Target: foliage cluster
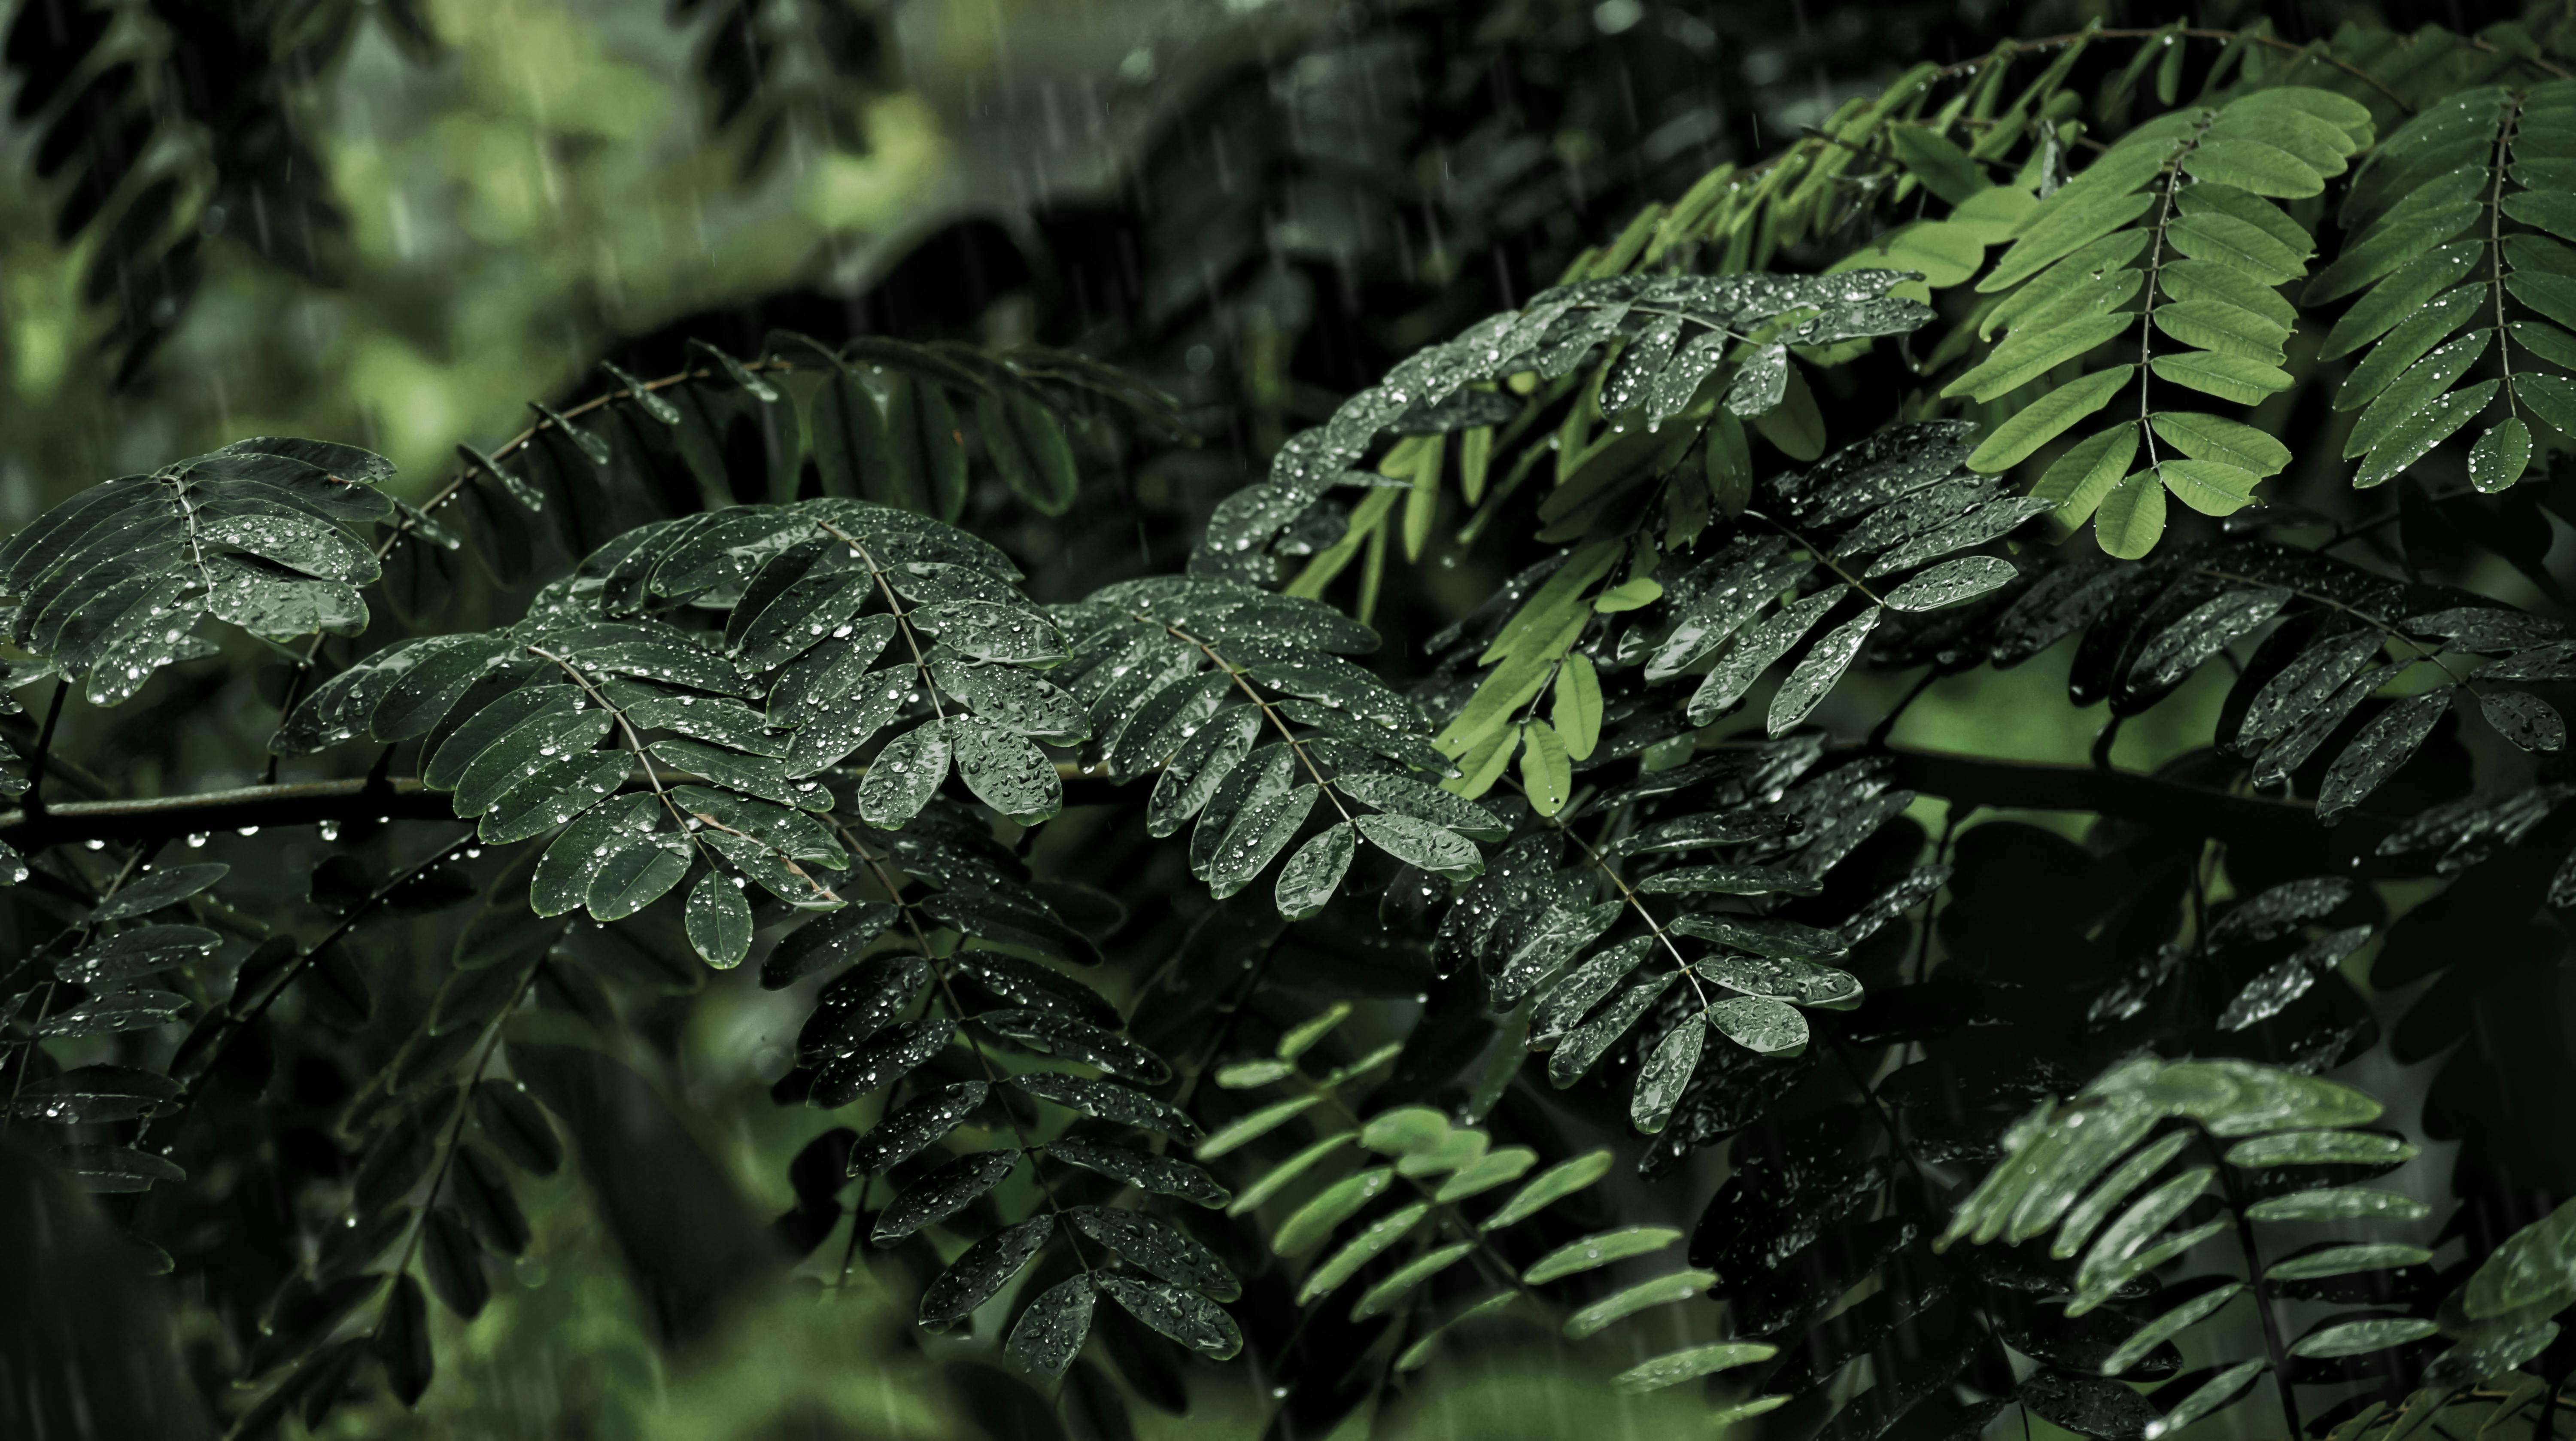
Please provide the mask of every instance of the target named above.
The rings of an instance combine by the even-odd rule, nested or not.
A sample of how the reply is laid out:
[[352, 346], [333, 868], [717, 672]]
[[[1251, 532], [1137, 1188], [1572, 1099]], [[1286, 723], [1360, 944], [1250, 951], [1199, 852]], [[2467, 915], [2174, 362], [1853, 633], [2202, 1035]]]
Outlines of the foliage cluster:
[[[1597, 1349], [1620, 1391], [1696, 1387], [1711, 1416], [1780, 1436], [1973, 1436], [2016, 1412], [2089, 1437], [2165, 1436], [2268, 1392], [2287, 1435], [2566, 1434], [2576, 1146], [2546, 1100], [2568, 1078], [2562, 931], [2576, 888], [2556, 688], [2576, 679], [2547, 538], [2576, 443], [2576, 23], [2554, 12], [2477, 34], [2086, 29], [1911, 70], [1756, 166], [1721, 165], [1573, 259], [1558, 283], [1418, 349], [1278, 440], [1263, 479], [1218, 502], [1182, 563], [1076, 587], [1026, 518], [1118, 513], [1100, 480], [1187, 446], [1192, 416], [1099, 359], [1063, 349], [781, 335], [555, 409], [412, 505], [378, 456], [338, 443], [261, 437], [83, 491], [0, 545], [13, 687], [52, 683], [10, 726], [6, 1112], [205, 1313], [187, 1361], [209, 1410], [244, 1437], [433, 1384], [431, 1301], [470, 1322], [532, 1238], [520, 1190], [574, 1158], [670, 1336], [715, 1325], [729, 1289], [784, 1254], [820, 1283], [901, 1285], [990, 1430], [1125, 1435], [1131, 1402], [1178, 1413], [1211, 1367], [1257, 1365], [1281, 1436], [1366, 1428], [1442, 1358], [1540, 1328]], [[784, 1176], [795, 1205], [763, 1237], [634, 1195], [709, 1166], [651, 1117], [692, 1005], [745, 984], [784, 994], [798, 1017], [771, 1096], [815, 1116]], [[2057, 663], [2104, 723], [2090, 766], [1897, 744], [1909, 707], [1933, 688]], [[273, 674], [260, 785], [135, 795], [149, 760], [263, 657]], [[2223, 695], [2203, 745], [2149, 773], [2112, 764], [2122, 726], [2190, 690]], [[1434, 632], [1397, 630], [1461, 556], [1496, 578]], [[2395, 1062], [2435, 1076], [2402, 1127], [2370, 1093]]]

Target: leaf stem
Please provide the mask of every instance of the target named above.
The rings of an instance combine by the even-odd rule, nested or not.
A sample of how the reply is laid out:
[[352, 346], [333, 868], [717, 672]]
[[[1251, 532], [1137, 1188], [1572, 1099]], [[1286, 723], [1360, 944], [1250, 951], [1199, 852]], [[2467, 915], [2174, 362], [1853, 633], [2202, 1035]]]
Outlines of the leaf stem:
[[2227, 1200], [2266, 1343], [2267, 1356], [2288, 1428], [2286, 1435], [2294, 1438], [2306, 1434], [2294, 1392], [2290, 1360], [2277, 1316], [2243, 1193], [2233, 1168], [2227, 1164], [2216, 1140], [2205, 1128], [2195, 1127], [2201, 1141], [2214, 1160]]

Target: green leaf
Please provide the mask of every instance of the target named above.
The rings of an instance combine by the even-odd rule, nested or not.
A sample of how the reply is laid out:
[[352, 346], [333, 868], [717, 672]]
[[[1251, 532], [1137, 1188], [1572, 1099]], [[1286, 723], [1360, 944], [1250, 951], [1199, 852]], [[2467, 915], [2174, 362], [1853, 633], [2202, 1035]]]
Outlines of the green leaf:
[[1098, 1292], [1091, 1273], [1077, 1274], [1047, 1289], [1023, 1311], [1008, 1339], [1007, 1348], [1014, 1361], [1033, 1374], [1050, 1378], [1062, 1374], [1088, 1338]]
[[2576, 240], [2576, 197], [2537, 189], [2518, 191], [2504, 198], [2499, 207], [2507, 216], [2569, 240]]
[[1236, 1299], [1241, 1293], [1240, 1283], [1222, 1261], [1205, 1246], [1170, 1222], [1132, 1211], [1093, 1206], [1068, 1207], [1064, 1216], [1075, 1228], [1161, 1280], [1202, 1292], [1219, 1301]]
[[1147, 1281], [1106, 1273], [1093, 1276], [1093, 1284], [1148, 1327], [1196, 1352], [1218, 1361], [1229, 1359], [1241, 1350], [1242, 1338], [1234, 1323], [1218, 1305], [1195, 1293], [1159, 1280]]
[[1707, 1027], [1693, 1019], [1684, 1018], [1655, 1047], [1640, 1067], [1631, 1102], [1631, 1122], [1639, 1131], [1650, 1135], [1661, 1131], [1684, 1094], [1700, 1060], [1706, 1039]]
[[1734, 996], [1712, 1002], [1706, 1014], [1708, 1023], [1739, 1045], [1762, 1055], [1794, 1055], [1804, 1050], [1810, 1034], [1805, 1017], [1794, 1007], [1768, 997]]
[[1779, 405], [1755, 417], [1755, 425], [1765, 439], [1791, 459], [1810, 462], [1823, 455], [1827, 434], [1821, 410], [1797, 366], [1788, 367], [1783, 400]]
[[1777, 737], [1802, 723], [1859, 656], [1862, 646], [1886, 613], [1884, 606], [1872, 605], [1819, 639], [1775, 691], [1766, 718], [1767, 733]]
[[2340, 1164], [2385, 1165], [2408, 1160], [2418, 1153], [2415, 1147], [2398, 1139], [2372, 1133], [2335, 1130], [2314, 1130], [2283, 1133], [2238, 1141], [2224, 1155], [2228, 1165], [2251, 1169], [2301, 1164]]
[[2306, 273], [2302, 255], [2260, 227], [2231, 215], [2210, 213], [2177, 217], [2167, 228], [2166, 239], [2173, 249], [2190, 259], [2207, 261], [2234, 270], [2262, 285], [2281, 285]]
[[1322, 1138], [1274, 1168], [1253, 1184], [1243, 1190], [1227, 1208], [1227, 1215], [1241, 1215], [1257, 1208], [1333, 1151], [1356, 1138], [1356, 1131], [1345, 1131]]
[[2335, 1221], [2369, 1217], [2405, 1221], [2421, 1219], [2431, 1211], [2424, 1203], [2397, 1193], [2357, 1187], [2345, 1187], [2299, 1192], [2258, 1201], [2246, 1209], [2247, 1218], [2264, 1222]]
[[993, 1296], [1026, 1266], [1054, 1233], [1054, 1216], [1045, 1214], [986, 1236], [967, 1248], [924, 1290], [917, 1312], [917, 1321], [924, 1326], [942, 1326], [965, 1318]]
[[881, 749], [857, 789], [860, 815], [869, 825], [884, 830], [898, 830], [920, 812], [947, 776], [950, 762], [950, 745], [946, 729], [934, 719], [896, 736]]
[[2509, 416], [2487, 430], [2472, 448], [2467, 462], [2472, 486], [2481, 493], [2497, 493], [2519, 481], [2529, 466], [2533, 445], [2530, 429], [2518, 416]]
[[[1268, 1133], [1321, 1102], [1325, 1097], [1318, 1094], [1296, 1097], [1262, 1108], [1216, 1130], [1194, 1148], [1194, 1154], [1203, 1159], [1214, 1159]], [[1233, 1210], [1244, 1209], [1239, 1200]]]
[[2036, 334], [2016, 333], [1981, 364], [1949, 383], [1940, 393], [1945, 397], [1966, 396], [1983, 403], [2016, 389], [2114, 339], [2136, 324], [2136, 316], [2122, 314], [2079, 316]]
[[2202, 349], [2279, 366], [2288, 329], [2262, 315], [2224, 301], [2200, 300], [2167, 304], [2156, 309], [2152, 317], [2157, 328], [2177, 341]]
[[2084, 173], [2042, 201], [2023, 226], [2019, 238], [1975, 289], [1987, 295], [2008, 289], [2083, 246], [2142, 217], [2155, 205], [2155, 196], [2136, 193], [2166, 166], [2172, 147], [2143, 145], [2119, 149], [2098, 159]]
[[[1611, 1378], [1614, 1390], [1632, 1394], [1659, 1389], [1726, 1370], [1767, 1361], [1777, 1354], [1777, 1348], [1767, 1344], [1750, 1342], [1721, 1342], [1701, 1345], [1651, 1358]], [[1793, 1398], [1784, 1396], [1762, 1399], [1782, 1404]]]
[[727, 970], [739, 964], [747, 955], [752, 935], [752, 916], [737, 879], [710, 868], [691, 889], [685, 905], [685, 928], [692, 947], [710, 966]]
[[1325, 1242], [1333, 1231], [1386, 1191], [1395, 1178], [1392, 1167], [1375, 1167], [1348, 1176], [1321, 1191], [1288, 1217], [1273, 1238], [1273, 1251], [1282, 1256], [1301, 1254]]
[[2320, 359], [2334, 359], [2360, 348], [2415, 315], [2425, 304], [2452, 287], [2485, 254], [2485, 247], [2476, 241], [2465, 241], [2431, 250], [2396, 270], [2338, 319], [2319, 353]]
[[1707, 1271], [1687, 1270], [1635, 1285], [1574, 1312], [1565, 1322], [1561, 1331], [1568, 1339], [1581, 1340], [1593, 1335], [1619, 1320], [1656, 1306], [1684, 1303], [1698, 1298], [1719, 1279]]
[[1037, 825], [1059, 813], [1063, 802], [1062, 782], [1053, 761], [1028, 739], [979, 716], [950, 716], [947, 734], [958, 774], [977, 798], [1023, 827]]
[[967, 1116], [986, 1102], [991, 1087], [985, 1081], [957, 1082], [934, 1090], [884, 1117], [853, 1144], [846, 1169], [853, 1176], [883, 1173], [951, 1133]]
[[2199, 261], [2183, 260], [2164, 265], [2158, 272], [2158, 283], [2168, 297], [2177, 302], [2220, 302], [2255, 314], [2286, 331], [2294, 326], [2298, 312], [2276, 289], [2259, 283], [2227, 267]]
[[2217, 1374], [2180, 1400], [2159, 1419], [2150, 1423], [2145, 1433], [2147, 1441], [2157, 1441], [2191, 1425], [2234, 1401], [2266, 1367], [2265, 1359], [2259, 1358], [2236, 1364]]
[[1356, 853], [1357, 833], [1351, 824], [1341, 822], [1310, 838], [1283, 866], [1275, 884], [1275, 903], [1281, 915], [1290, 920], [1302, 920], [1320, 913], [1339, 888]]
[[1085, 1114], [1124, 1125], [1161, 1132], [1188, 1142], [1200, 1139], [1200, 1128], [1186, 1113], [1171, 1105], [1134, 1089], [1112, 1082], [1050, 1072], [1025, 1072], [1010, 1078], [1013, 1085], [1026, 1092]]
[[2265, 1278], [2272, 1281], [2329, 1277], [2370, 1270], [2393, 1269], [2430, 1262], [2433, 1252], [2422, 1247], [2392, 1243], [2356, 1243], [2329, 1246], [2275, 1262], [2266, 1269]]
[[2094, 519], [2097, 538], [2102, 550], [2115, 558], [2136, 560], [2152, 551], [2165, 525], [2165, 489], [2154, 468], [2130, 474], [2103, 497]]
[[2242, 1283], [2230, 1282], [2185, 1300], [2143, 1325], [2105, 1358], [2100, 1368], [2103, 1375], [2116, 1376], [2134, 1366], [2181, 1331], [2213, 1314], [2247, 1289]]
[[1935, 195], [1953, 206], [1990, 187], [1982, 168], [1959, 147], [1936, 129], [1920, 124], [1893, 124], [1885, 130], [1888, 141], [1907, 171]]
[[2292, 379], [2278, 367], [2241, 356], [2207, 352], [2192, 352], [2154, 357], [2149, 367], [2157, 377], [2240, 404], [2254, 405], [2292, 386]]
[[1635, 1226], [1594, 1234], [1567, 1243], [1531, 1264], [1522, 1274], [1524, 1284], [1538, 1285], [1665, 1248], [1682, 1239], [1682, 1232], [1664, 1226]]
[[1452, 1266], [1476, 1249], [1476, 1241], [1462, 1241], [1435, 1248], [1400, 1267], [1370, 1288], [1354, 1304], [1349, 1318], [1356, 1323], [1383, 1314], [1427, 1280]]
[[2196, 412], [2163, 411], [2150, 418], [2156, 434], [2192, 459], [2222, 463], [2261, 478], [2277, 474], [2290, 463], [2291, 450], [2268, 433], [2249, 425]]
[[2576, 382], [2565, 377], [2545, 374], [2525, 373], [2516, 377], [2516, 395], [2524, 406], [2563, 437], [2576, 437]]
[[[2373, 487], [2397, 476], [2478, 416], [2494, 400], [2502, 381], [2489, 380], [2434, 398], [2413, 411], [2395, 415], [2393, 423], [2381, 431], [2354, 478], [2356, 488]], [[2394, 389], [2372, 409], [2387, 405], [2398, 392]]]
[[2136, 425], [2125, 423], [2082, 440], [2051, 465], [2031, 491], [2032, 497], [2056, 503], [2053, 520], [2069, 531], [2091, 517], [2103, 499], [2127, 472], [2139, 444]]
[[2441, 1328], [2433, 1320], [2410, 1318], [2375, 1318], [2318, 1327], [2289, 1346], [2289, 1354], [2300, 1357], [2332, 1358], [2367, 1354], [2437, 1334]]
[[1418, 1202], [1391, 1213], [1369, 1224], [1335, 1253], [1309, 1273], [1297, 1294], [1297, 1302], [1303, 1306], [1330, 1294], [1419, 1225], [1430, 1214], [1429, 1202]]
[[135, 918], [173, 905], [208, 890], [227, 875], [231, 867], [219, 862], [149, 868], [121, 889], [104, 898], [88, 913], [87, 924], [92, 926]]
[[956, 1213], [998, 1185], [1017, 1166], [1022, 1154], [1018, 1149], [1005, 1149], [964, 1155], [930, 1171], [895, 1196], [879, 1214], [870, 1232], [873, 1243], [885, 1246]]
[[1562, 809], [1571, 796], [1572, 774], [1568, 749], [1553, 727], [1544, 721], [1532, 721], [1523, 726], [1520, 768], [1524, 791], [1533, 809], [1543, 816], [1552, 816]]
[[1970, 469], [1984, 473], [2000, 473], [2014, 466], [2079, 421], [2097, 412], [2135, 376], [2135, 365], [2125, 364], [2083, 376], [2032, 401], [1994, 429], [1965, 461]]
[[2471, 1319], [2487, 1320], [2523, 1311], [2551, 1314], [2576, 1301], [2576, 1200], [2508, 1237], [2478, 1268], [2461, 1292], [2463, 1306]]
[[1480, 1229], [1491, 1232], [1524, 1220], [1558, 1200], [1591, 1186], [1607, 1174], [1613, 1163], [1612, 1153], [1604, 1148], [1558, 1164], [1534, 1177], [1483, 1222]]
[[[1442, 875], [1465, 877], [1481, 869], [1483, 857], [1474, 844], [1452, 831], [1416, 817], [1386, 813], [1356, 815], [1352, 822], [1369, 842], [1407, 864]], [[1545, 724], [1535, 723], [1530, 728], [1534, 733]]]
[[2231, 185], [2254, 194], [2284, 198], [2299, 198], [2323, 193], [2325, 177], [2289, 151], [2247, 138], [2213, 138], [2204, 140], [2183, 158], [2182, 168], [2197, 179], [2211, 183]]
[[1170, 1079], [1170, 1066], [1147, 1047], [1123, 1035], [1080, 1021], [1030, 1010], [1010, 1009], [983, 1012], [971, 1019], [984, 1029], [1038, 1051], [1092, 1065], [1141, 1085], [1158, 1086]]
[[2260, 480], [2252, 471], [2210, 460], [2179, 459], [2162, 461], [2155, 469], [2168, 491], [2193, 509], [2207, 515], [2226, 516], [2251, 502], [2251, 490]]
[[1052, 1160], [1079, 1166], [1150, 1192], [1180, 1198], [1208, 1208], [1221, 1208], [1233, 1198], [1230, 1192], [1199, 1167], [1171, 1158], [1103, 1144], [1080, 1136], [1064, 1136], [1045, 1144], [1045, 1154]]
[[1551, 723], [1567, 755], [1574, 760], [1588, 759], [1599, 743], [1604, 703], [1597, 673], [1590, 658], [1578, 653], [1569, 655], [1560, 666], [1551, 704]]
[[1221, 900], [1246, 888], [1294, 838], [1310, 813], [1322, 787], [1309, 783], [1261, 797], [1244, 807], [1225, 830], [1205, 875], [1212, 895]]

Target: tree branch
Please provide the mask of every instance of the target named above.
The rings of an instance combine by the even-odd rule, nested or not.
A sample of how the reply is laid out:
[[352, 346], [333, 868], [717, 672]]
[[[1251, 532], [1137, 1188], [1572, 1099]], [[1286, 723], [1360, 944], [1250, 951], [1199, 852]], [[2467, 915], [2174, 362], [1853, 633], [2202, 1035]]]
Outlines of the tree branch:
[[[2351, 812], [2331, 831], [2316, 822], [2313, 802], [2233, 794], [2158, 779], [2139, 772], [1911, 748], [1842, 743], [1828, 748], [1829, 756], [1884, 755], [1893, 762], [1896, 785], [1961, 802], [1990, 808], [2093, 813], [2239, 844], [2360, 853], [2392, 827], [2387, 818]], [[413, 779], [363, 779], [251, 786], [185, 796], [83, 802], [0, 813], [0, 840], [23, 852], [92, 840], [117, 843], [147, 842], [230, 830], [370, 820], [455, 820], [448, 797]], [[1067, 764], [1058, 767], [1072, 805], [1115, 803], [1133, 788], [1115, 786], [1095, 772]], [[626, 789], [643, 790], [648, 783], [640, 774]], [[1735, 749], [1735, 742], [1720, 742], [1707, 749]]]

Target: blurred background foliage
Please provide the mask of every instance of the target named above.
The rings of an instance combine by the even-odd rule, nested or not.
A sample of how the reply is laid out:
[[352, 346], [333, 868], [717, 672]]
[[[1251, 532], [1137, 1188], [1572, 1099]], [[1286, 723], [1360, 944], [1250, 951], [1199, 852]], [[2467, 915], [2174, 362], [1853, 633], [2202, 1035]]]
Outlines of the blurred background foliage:
[[[1012, 548], [1045, 601], [1180, 558], [1213, 500], [1253, 477], [1277, 443], [1408, 351], [1553, 281], [1578, 251], [1723, 160], [1751, 161], [1918, 60], [1973, 57], [2007, 37], [2172, 20], [2174, 8], [2082, 0], [1827, 5], [1820, 0], [915, 0], [135, 0], [19, 0], [9, 18], [0, 202], [0, 528], [11, 528], [89, 484], [256, 433], [333, 437], [388, 454], [413, 500], [442, 483], [459, 442], [489, 446], [521, 428], [528, 402], [595, 395], [603, 357], [648, 376], [676, 369], [691, 338], [750, 353], [768, 329], [1061, 344], [1129, 368], [1177, 396], [1197, 446], [1108, 437], [1084, 504], [1056, 520], [980, 500], [968, 523]], [[823, 1248], [796, 1284], [757, 1270], [728, 1275], [721, 1326], [679, 1326], [636, 1285], [570, 1172], [526, 1193], [537, 1238], [512, 1294], [469, 1329], [438, 1312], [440, 1377], [416, 1413], [385, 1401], [333, 1417], [328, 1434], [475, 1438], [1041, 1435], [1020, 1383], [908, 1327], [899, 1296]], [[798, 1016], [781, 995], [722, 984], [670, 1007], [654, 1063], [629, 1078], [654, 1139], [589, 1185], [604, 1194], [676, 1184], [650, 1146], [697, 1148], [716, 1211], [766, 1217], [794, 1207], [786, 1161], [827, 1119], [767, 1100]], [[1379, 1433], [1431, 1437], [1683, 1435], [1680, 1394], [1628, 1399], [1558, 1383], [1569, 1358], [1498, 1351], [1418, 1395]], [[2053, 678], [2033, 667], [1952, 678], [1907, 711], [1902, 739], [2030, 758], [2081, 759], [2101, 716], [2064, 705]], [[106, 733], [102, 749], [211, 787], [254, 780], [272, 700], [244, 684], [189, 736]], [[2292, 41], [2356, 20], [2476, 26], [2475, 7], [2219, 3], [2191, 10], [2207, 26], [2268, 19]], [[1403, 571], [1379, 622], [1417, 643], [1502, 573], [1495, 560]], [[2152, 768], [2207, 731], [2224, 686], [2217, 670], [2120, 734], [2120, 763]], [[1194, 1393], [1186, 1416], [1138, 1407], [1137, 1435], [1252, 1435], [1269, 1397]]]

